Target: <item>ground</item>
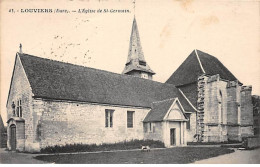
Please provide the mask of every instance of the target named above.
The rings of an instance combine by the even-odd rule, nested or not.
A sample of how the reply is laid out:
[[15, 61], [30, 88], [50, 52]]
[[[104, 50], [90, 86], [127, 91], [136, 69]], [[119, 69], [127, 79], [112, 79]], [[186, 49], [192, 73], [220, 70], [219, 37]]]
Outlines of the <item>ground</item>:
[[233, 152], [234, 151], [226, 148], [214, 147], [175, 147], [177, 148], [161, 149], [152, 150], [149, 152], [143, 152], [139, 150], [115, 152], [107, 152], [95, 154], [91, 153], [85, 154], [80, 154], [50, 155], [46, 156], [46, 155], [36, 157], [36, 159], [46, 161], [52, 163], [76, 163], [83, 164], [87, 163], [92, 164], [123, 164], [127, 163], [132, 164], [156, 164], [181, 163], [179, 164], [188, 163], [195, 162], [195, 161], [220, 155]]
[[38, 164], [47, 163], [39, 160], [37, 160], [33, 158], [36, 155], [32, 154], [20, 153], [9, 151], [5, 151], [5, 148], [0, 148], [0, 163], [5, 164]]
[[253, 150], [237, 150], [233, 153], [229, 154], [221, 155], [220, 156], [207, 159], [194, 162], [196, 163], [194, 164], [217, 164], [221, 163], [230, 164], [260, 164], [260, 148]]
[[[243, 164], [254, 163], [260, 163], [259, 154], [260, 156], [260, 149], [250, 150], [235, 150], [235, 152], [228, 154], [229, 150], [225, 148], [215, 147], [184, 147], [182, 148], [160, 149], [155, 150], [151, 150], [151, 152], [142, 152], [139, 150], [116, 152], [90, 153], [67, 155], [69, 154], [59, 155], [46, 155], [29, 154], [6, 151], [4, 149], [0, 149], [0, 163], [8, 164], [12, 163], [15, 164], [19, 163], [24, 164], [28, 164], [32, 163], [36, 164], [41, 163], [97, 163], [109, 163], [161, 163], [210, 163], [208, 164], [217, 163], [239, 163]], [[37, 159], [34, 158], [37, 157]]]

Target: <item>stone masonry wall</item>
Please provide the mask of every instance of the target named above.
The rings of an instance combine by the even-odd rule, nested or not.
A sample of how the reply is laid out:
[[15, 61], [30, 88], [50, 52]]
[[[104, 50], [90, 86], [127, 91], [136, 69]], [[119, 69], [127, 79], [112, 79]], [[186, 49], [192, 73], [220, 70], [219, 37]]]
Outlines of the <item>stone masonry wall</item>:
[[241, 133], [240, 122], [241, 124], [240, 118], [241, 112], [240, 93], [241, 87], [238, 83], [237, 81], [229, 81], [227, 85], [227, 92], [228, 96], [227, 101], [227, 114], [228, 122], [227, 120], [228, 130], [228, 140], [233, 141], [241, 141]]
[[[25, 136], [24, 134], [25, 141], [20, 143], [23, 145], [18, 144], [17, 146], [21, 152], [22, 151], [23, 151], [25, 146], [25, 150], [27, 151], [31, 149], [31, 148], [27, 146], [34, 142], [33, 141], [32, 136], [33, 132], [32, 127], [32, 118], [31, 114], [32, 108], [32, 95], [31, 88], [23, 68], [19, 57], [17, 57], [16, 60], [15, 68], [13, 73], [11, 87], [10, 85], [9, 95], [6, 108], [7, 108], [7, 120], [8, 120], [12, 117], [13, 117], [12, 103], [13, 101], [17, 107], [17, 101], [21, 99], [22, 109], [22, 118], [25, 119], [25, 126], [24, 124], [25, 132]], [[8, 130], [8, 149], [12, 149], [10, 147], [10, 131]], [[17, 133], [21, 133], [18, 131], [22, 128], [18, 127], [17, 128]], [[11, 124], [9, 122], [8, 128], [9, 129]]]
[[240, 130], [241, 132], [241, 127], [239, 126], [229, 126], [227, 127], [228, 131], [228, 140], [233, 141], [242, 141], [241, 135]]
[[187, 142], [194, 142], [196, 141], [196, 137], [195, 139], [194, 136], [196, 133], [196, 129], [197, 131], [196, 127], [197, 127], [196, 123], [197, 125], [196, 118], [196, 113], [192, 113], [190, 116], [190, 129], [186, 129], [186, 134]]
[[253, 128], [253, 110], [252, 97], [251, 90], [252, 92], [252, 87], [250, 86], [243, 86], [241, 89], [241, 124], [241, 137], [247, 137], [252, 136], [254, 135]]
[[227, 125], [228, 123], [228, 138], [229, 140], [242, 141], [242, 137], [254, 136], [253, 135], [253, 130], [252, 126], [253, 122], [253, 107], [252, 103], [251, 94], [252, 87], [250, 86], [241, 86], [237, 83], [239, 82], [232, 81], [227, 84], [228, 99], [227, 103], [228, 119]]
[[[57, 101], [46, 101], [34, 99], [34, 104], [35, 120], [36, 134], [35, 139], [39, 141], [41, 149], [48, 146], [71, 144], [75, 143], [92, 144], [112, 143], [135, 139], [143, 139], [143, 120], [149, 111], [149, 109], [132, 108], [128, 107], [110, 106], [71, 102]], [[105, 127], [105, 110], [107, 109], [114, 110], [113, 115], [113, 127]], [[134, 111], [134, 123], [133, 128], [127, 128], [127, 111]]]
[[197, 90], [198, 92], [197, 109], [198, 107], [197, 120], [197, 135], [200, 135], [197, 138], [198, 141], [202, 141], [204, 140], [205, 124], [204, 120], [205, 118], [205, 87], [208, 77], [204, 75], [202, 75], [198, 77], [198, 83], [197, 81], [198, 86]]
[[227, 84], [227, 97], [228, 95], [227, 102], [227, 121], [228, 125], [235, 125], [239, 124], [240, 121], [238, 120], [239, 116], [238, 115], [240, 111], [240, 98], [238, 92], [240, 92], [240, 87], [237, 82], [232, 81]]
[[162, 122], [151, 122], [152, 129], [150, 132], [149, 127], [150, 125], [149, 124], [151, 123], [147, 122], [149, 123], [144, 123], [144, 139], [157, 140], [164, 142], [163, 139], [163, 129]]
[[227, 130], [226, 126], [227, 122], [227, 97], [226, 86], [227, 82], [221, 80], [220, 76], [216, 75], [210, 76], [203, 75], [198, 78], [198, 111], [199, 109], [198, 118], [198, 132], [200, 135], [200, 140], [206, 142], [222, 142], [227, 140]]
[[241, 123], [242, 127], [244, 125], [253, 125], [253, 107], [251, 94], [252, 88], [251, 86], [243, 86], [241, 89]]

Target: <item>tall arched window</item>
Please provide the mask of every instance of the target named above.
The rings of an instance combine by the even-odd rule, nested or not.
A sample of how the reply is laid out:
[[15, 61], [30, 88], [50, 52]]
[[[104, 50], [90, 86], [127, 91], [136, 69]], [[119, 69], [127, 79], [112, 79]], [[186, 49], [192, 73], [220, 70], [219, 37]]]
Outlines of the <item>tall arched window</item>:
[[224, 121], [224, 117], [223, 108], [223, 96], [221, 90], [219, 90], [220, 100], [219, 102], [221, 110], [220, 113], [221, 111], [221, 117], [220, 120], [221, 118], [221, 123], [225, 122]]
[[15, 105], [13, 101], [11, 106], [12, 108], [12, 113], [14, 117], [15, 115]]

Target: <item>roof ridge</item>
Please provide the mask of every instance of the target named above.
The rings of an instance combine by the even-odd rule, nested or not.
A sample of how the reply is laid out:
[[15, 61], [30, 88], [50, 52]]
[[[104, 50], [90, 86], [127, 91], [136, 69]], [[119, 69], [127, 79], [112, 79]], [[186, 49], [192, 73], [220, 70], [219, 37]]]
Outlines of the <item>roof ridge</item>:
[[198, 111], [193, 105], [190, 101], [182, 91], [179, 87], [178, 89], [183, 96], [194, 110], [198, 112]]
[[[84, 65], [73, 64], [68, 62], [64, 62], [60, 61], [47, 58], [45, 58], [41, 57], [28, 54], [24, 53], [20, 53], [18, 52], [16, 53], [20, 56], [29, 56], [35, 58], [41, 59], [43, 60], [50, 61], [63, 64], [79, 67], [80, 67], [96, 71], [99, 71], [104, 73], [108, 73], [120, 76], [131, 78], [135, 78], [141, 80], [145, 80], [150, 82], [161, 83], [159, 84], [163, 84], [167, 85], [165, 84], [167, 83], [158, 82], [160, 81], [148, 80], [143, 78], [137, 77], [130, 75], [123, 75], [119, 73], [112, 72], [100, 69], [97, 69], [92, 67], [82, 66]], [[168, 85], [173, 85], [171, 84], [167, 84]]]
[[203, 73], [205, 74], [206, 73], [202, 65], [198, 54], [196, 49], [195, 48], [195, 53], [197, 57], [199, 64]]
[[170, 98], [159, 101], [151, 102], [154, 103], [159, 103], [172, 100], [178, 99], [178, 97], [174, 97], [176, 98]]
[[[229, 73], [236, 79], [234, 80], [238, 80], [239, 83], [241, 83], [234, 75], [223, 63], [219, 60], [219, 58], [208, 53], [198, 50], [199, 52], [203, 53], [203, 56], [208, 57], [218, 62], [218, 64], [219, 62], [223, 69], [224, 69]], [[227, 80], [229, 80], [224, 78], [223, 78], [220, 74], [220, 76], [221, 78]]]

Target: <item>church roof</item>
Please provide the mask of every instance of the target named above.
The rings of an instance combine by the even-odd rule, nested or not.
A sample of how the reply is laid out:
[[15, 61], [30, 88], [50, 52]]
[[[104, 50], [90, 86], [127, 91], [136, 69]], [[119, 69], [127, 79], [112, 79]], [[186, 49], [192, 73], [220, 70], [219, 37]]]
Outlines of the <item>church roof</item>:
[[136, 19], [134, 18], [132, 26], [132, 30], [130, 38], [129, 48], [127, 60], [125, 68], [123, 71], [123, 74], [126, 74], [130, 72], [135, 70], [138, 71], [142, 71], [147, 72], [153, 74], [155, 74], [148, 65], [145, 60], [144, 55], [142, 48], [139, 34], [137, 24]]
[[174, 85], [162, 83], [133, 76], [123, 75], [105, 71], [82, 66], [41, 58], [26, 54], [17, 53], [20, 58], [34, 95], [36, 97], [48, 99], [67, 100], [106, 104], [120, 105], [140, 107], [146, 107], [150, 108], [152, 102], [178, 97], [186, 111], [194, 111], [193, 109]]
[[172, 99], [167, 99], [162, 101], [154, 102], [152, 104], [152, 108], [145, 118], [143, 122], [150, 122], [159, 121], [163, 121], [165, 116], [174, 102], [178, 101], [178, 98], [170, 98]]
[[148, 113], [143, 122], [161, 121], [162, 121], [164, 117], [173, 103], [175, 99], [174, 97], [173, 99], [169, 99], [157, 102], [152, 103], [152, 108], [150, 112]]
[[197, 84], [195, 83], [190, 83], [192, 84], [181, 85], [183, 86], [178, 86], [178, 87], [184, 94], [189, 100], [192, 104], [192, 105], [196, 107], [197, 105], [198, 94], [197, 89]]
[[215, 57], [203, 52], [198, 50], [194, 50], [178, 68], [171, 76], [166, 82], [171, 84], [178, 85], [182, 85], [192, 83], [197, 81], [198, 76], [204, 73], [207, 75], [214, 75], [219, 74], [221, 78], [226, 80], [233, 81], [237, 80], [237, 79], [220, 61]]

